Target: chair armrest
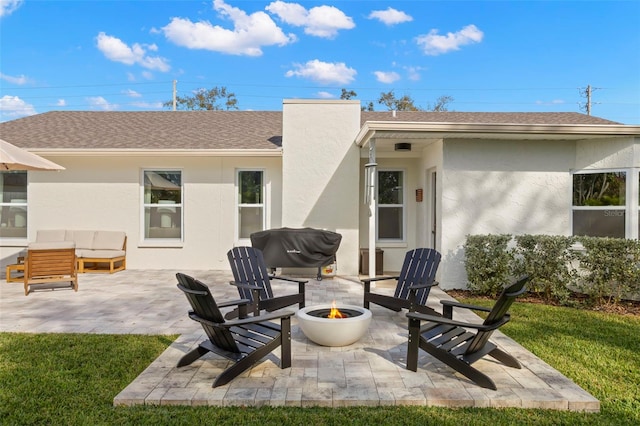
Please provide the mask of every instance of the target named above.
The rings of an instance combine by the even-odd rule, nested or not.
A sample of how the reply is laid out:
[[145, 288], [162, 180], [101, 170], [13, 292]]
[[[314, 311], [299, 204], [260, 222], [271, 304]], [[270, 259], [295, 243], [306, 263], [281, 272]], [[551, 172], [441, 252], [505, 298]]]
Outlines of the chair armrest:
[[302, 280], [289, 277], [285, 276], [281, 276], [271, 275], [268, 277], [271, 279], [277, 279], [286, 281], [295, 282], [299, 284], [304, 284], [308, 283], [308, 280]]
[[296, 313], [292, 311], [281, 311], [277, 312], [269, 313], [257, 316], [253, 316], [242, 319], [239, 319], [228, 321], [222, 324], [213, 323], [213, 325], [220, 326], [227, 328], [234, 326], [256, 323], [273, 320], [275, 319], [288, 318], [294, 315]]
[[261, 290], [261, 287], [259, 286], [253, 285], [246, 283], [239, 283], [232, 281], [230, 281], [229, 284], [234, 286], [250, 290]]
[[434, 282], [415, 285], [411, 285], [407, 288], [411, 289], [420, 289], [435, 286], [439, 285], [439, 282], [437, 281], [432, 281]]
[[431, 322], [439, 324], [456, 326], [475, 329], [482, 331], [487, 331], [494, 330], [510, 321], [510, 315], [506, 315], [499, 321], [495, 323], [486, 325], [487, 324], [477, 324], [454, 320], [442, 317], [418, 313], [416, 312], [410, 312], [405, 315], [410, 319]]
[[456, 301], [445, 300], [441, 300], [440, 303], [445, 306], [456, 307], [472, 310], [474, 310], [486, 312], [490, 312], [492, 308], [488, 308], [475, 305], [461, 303]]
[[217, 303], [218, 308], [219, 307], [224, 307], [246, 305], [250, 303], [250, 299], [237, 299], [239, 300], [225, 301], [227, 302]]
[[377, 277], [361, 279], [360, 281], [364, 283], [376, 281], [394, 279], [399, 279], [399, 276], [384, 276], [382, 277]]

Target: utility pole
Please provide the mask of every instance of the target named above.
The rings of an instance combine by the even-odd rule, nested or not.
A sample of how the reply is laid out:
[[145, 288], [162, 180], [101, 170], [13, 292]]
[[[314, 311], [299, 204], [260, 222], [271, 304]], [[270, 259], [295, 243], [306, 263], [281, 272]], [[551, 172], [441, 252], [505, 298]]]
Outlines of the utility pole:
[[176, 111], [176, 106], [177, 100], [176, 102], [177, 90], [176, 91], [177, 84], [177, 80], [173, 80], [173, 111]]
[[580, 109], [584, 110], [589, 116], [591, 115], [592, 97], [593, 91], [599, 89], [597, 88], [592, 88], [590, 84], [584, 89], [580, 88], [580, 94], [582, 97], [586, 97], [586, 103], [582, 104], [578, 104], [580, 105]]

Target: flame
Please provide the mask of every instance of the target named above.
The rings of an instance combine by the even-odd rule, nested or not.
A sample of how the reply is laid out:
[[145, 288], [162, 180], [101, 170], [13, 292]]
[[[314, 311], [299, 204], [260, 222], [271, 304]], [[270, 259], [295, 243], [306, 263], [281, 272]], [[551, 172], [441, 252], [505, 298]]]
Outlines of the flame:
[[337, 308], [335, 300], [332, 303], [331, 309], [329, 314], [327, 318], [332, 319], [334, 319], [345, 318], [345, 317]]

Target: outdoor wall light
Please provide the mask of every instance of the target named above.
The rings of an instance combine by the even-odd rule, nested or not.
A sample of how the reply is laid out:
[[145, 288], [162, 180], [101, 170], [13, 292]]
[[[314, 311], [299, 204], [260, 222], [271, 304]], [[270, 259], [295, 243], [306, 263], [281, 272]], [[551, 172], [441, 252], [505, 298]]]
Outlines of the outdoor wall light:
[[403, 143], [396, 143], [394, 146], [395, 151], [411, 151], [411, 143], [407, 143], [405, 142]]

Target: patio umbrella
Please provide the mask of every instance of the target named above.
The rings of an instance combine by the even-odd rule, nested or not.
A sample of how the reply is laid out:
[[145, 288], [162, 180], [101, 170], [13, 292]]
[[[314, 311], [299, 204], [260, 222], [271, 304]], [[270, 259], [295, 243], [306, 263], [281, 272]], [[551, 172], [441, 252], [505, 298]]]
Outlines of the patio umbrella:
[[64, 170], [65, 168], [40, 156], [36, 155], [0, 139], [0, 171], [5, 170], [29, 170], [36, 171], [59, 170]]
[[180, 189], [181, 187], [155, 172], [145, 172], [145, 186], [149, 186], [153, 189], [174, 190]]

